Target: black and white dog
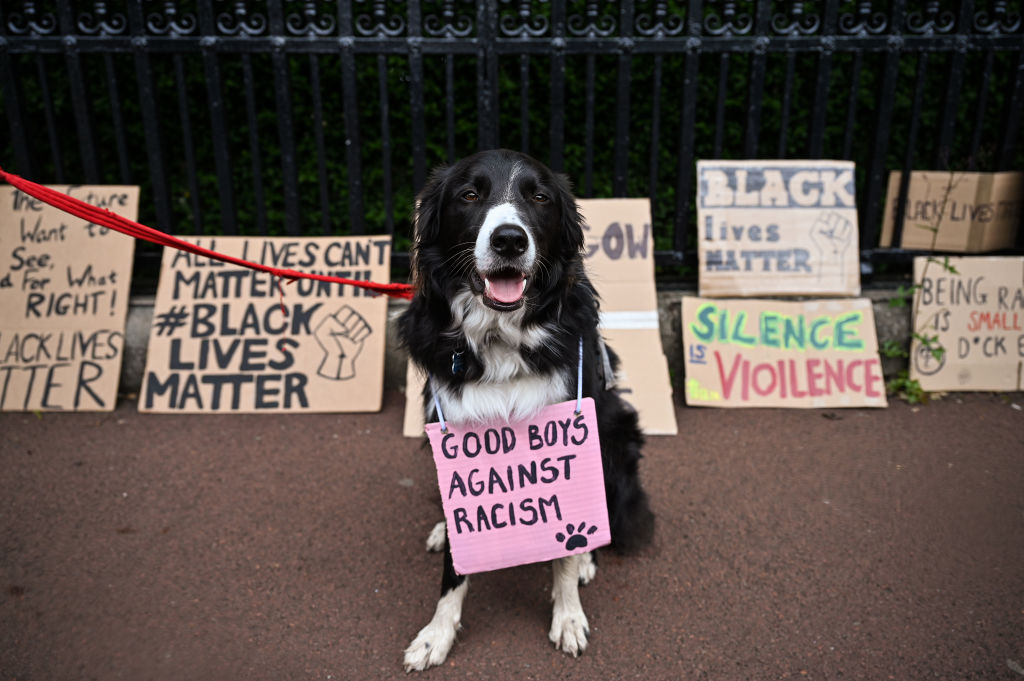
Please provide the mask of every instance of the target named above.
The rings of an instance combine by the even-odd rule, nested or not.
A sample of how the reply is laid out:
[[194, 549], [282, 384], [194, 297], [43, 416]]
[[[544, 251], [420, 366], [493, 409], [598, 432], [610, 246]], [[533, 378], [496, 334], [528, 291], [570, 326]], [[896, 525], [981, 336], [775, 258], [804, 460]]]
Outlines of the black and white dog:
[[[431, 375], [446, 420], [455, 423], [521, 420], [549, 405], [575, 398], [579, 338], [583, 338], [584, 356], [582, 391], [595, 399], [613, 548], [627, 552], [645, 546], [652, 538], [654, 519], [637, 475], [642, 439], [635, 411], [611, 390], [617, 357], [605, 347], [598, 330], [598, 298], [583, 268], [583, 225], [568, 181], [528, 155], [506, 150], [485, 151], [434, 172], [418, 199], [412, 266], [415, 297], [399, 321], [399, 334], [413, 362]], [[469, 581], [455, 572], [443, 521], [436, 526], [427, 541], [428, 549], [445, 551], [441, 595], [433, 617], [405, 650], [405, 670], [420, 670], [443, 663], [455, 640]], [[597, 566], [590, 553], [554, 560], [553, 613], [549, 637], [557, 648], [575, 656], [585, 650], [590, 629], [578, 595], [578, 584], [591, 581]], [[427, 421], [437, 421], [429, 383], [423, 396]]]

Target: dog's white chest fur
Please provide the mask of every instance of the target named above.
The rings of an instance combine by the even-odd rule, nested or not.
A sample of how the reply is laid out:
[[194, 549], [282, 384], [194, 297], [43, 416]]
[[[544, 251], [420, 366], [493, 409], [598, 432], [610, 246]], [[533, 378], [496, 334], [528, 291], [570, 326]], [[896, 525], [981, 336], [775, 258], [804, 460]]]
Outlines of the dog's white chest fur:
[[538, 374], [529, 367], [520, 354], [520, 347], [537, 348], [551, 339], [551, 332], [541, 326], [524, 329], [521, 324], [524, 311], [498, 312], [482, 305], [470, 291], [464, 291], [453, 299], [451, 305], [456, 327], [462, 329], [470, 349], [484, 366], [483, 376], [477, 381], [465, 383], [459, 392], [442, 387], [436, 388], [445, 418], [454, 423], [480, 423], [488, 421], [516, 421], [527, 418], [549, 405], [568, 399], [570, 367], [552, 372]]

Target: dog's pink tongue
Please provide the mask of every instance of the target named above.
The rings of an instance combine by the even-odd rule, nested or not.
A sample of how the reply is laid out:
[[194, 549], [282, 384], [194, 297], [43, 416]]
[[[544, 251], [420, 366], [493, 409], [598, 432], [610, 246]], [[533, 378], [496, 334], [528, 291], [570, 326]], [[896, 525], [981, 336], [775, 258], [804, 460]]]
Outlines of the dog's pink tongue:
[[526, 281], [525, 277], [519, 276], [520, 277], [498, 278], [487, 278], [487, 295], [494, 300], [503, 303], [515, 303], [521, 298], [525, 289], [525, 285]]

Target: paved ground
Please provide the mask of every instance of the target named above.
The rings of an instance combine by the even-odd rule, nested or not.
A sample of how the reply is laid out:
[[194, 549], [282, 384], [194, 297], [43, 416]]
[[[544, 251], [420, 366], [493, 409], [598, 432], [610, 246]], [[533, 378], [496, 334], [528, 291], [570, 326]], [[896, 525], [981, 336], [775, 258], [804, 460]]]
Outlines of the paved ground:
[[[1024, 396], [964, 395], [915, 409], [897, 401], [888, 410], [814, 411], [679, 409], [680, 437], [650, 439], [643, 473], [659, 517], [656, 544], [636, 559], [604, 554], [596, 581], [581, 594], [594, 632], [587, 654], [574, 661], [547, 643], [549, 567], [529, 566], [474, 577], [464, 613], [465, 629], [447, 664], [424, 675], [436, 679], [1024, 679], [1024, 421]], [[430, 455], [400, 436], [401, 394], [390, 393], [381, 414], [288, 416], [140, 416], [128, 402], [111, 414], [0, 414], [0, 680], [151, 679], [391, 679], [403, 677], [400, 651], [432, 613], [439, 582], [439, 557], [422, 551], [425, 534], [440, 516]]]

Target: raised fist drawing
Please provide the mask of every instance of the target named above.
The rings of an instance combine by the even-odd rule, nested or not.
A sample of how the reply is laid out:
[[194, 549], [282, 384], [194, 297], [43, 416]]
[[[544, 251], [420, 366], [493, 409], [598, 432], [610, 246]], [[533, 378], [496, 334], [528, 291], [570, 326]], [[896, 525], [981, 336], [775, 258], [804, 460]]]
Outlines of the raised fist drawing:
[[[844, 253], [850, 245], [852, 238], [856, 231], [852, 222], [841, 214], [834, 211], [820, 213], [812, 226], [811, 238], [820, 253], [822, 265], [831, 262], [838, 266], [841, 278], [844, 273]], [[819, 279], [824, 268], [818, 267]]]
[[362, 349], [366, 338], [373, 332], [363, 316], [346, 304], [334, 314], [326, 317], [319, 323], [314, 331], [314, 335], [325, 354], [317, 373], [322, 377], [333, 380], [346, 380], [355, 377], [355, 361]]

